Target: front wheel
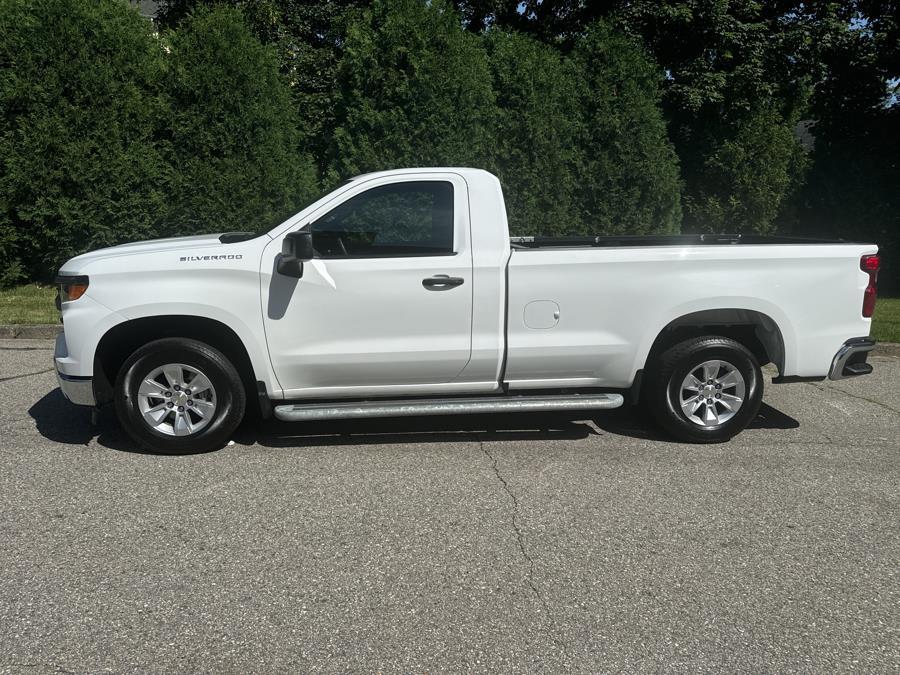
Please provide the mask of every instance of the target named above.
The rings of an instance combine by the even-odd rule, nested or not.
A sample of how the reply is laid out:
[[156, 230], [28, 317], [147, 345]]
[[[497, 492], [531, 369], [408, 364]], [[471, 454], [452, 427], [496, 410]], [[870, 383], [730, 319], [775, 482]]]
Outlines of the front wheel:
[[164, 454], [186, 454], [215, 450], [225, 444], [244, 416], [246, 398], [241, 378], [229, 360], [217, 349], [195, 340], [184, 338], [165, 338], [148, 343], [132, 354], [120, 370], [115, 389], [115, 403], [118, 417], [125, 430], [144, 448]]
[[712, 336], [688, 339], [664, 351], [654, 366], [645, 393], [644, 400], [654, 418], [663, 429], [679, 440], [696, 443], [708, 443], [726, 441], [744, 429], [757, 416], [763, 393], [762, 375], [758, 361], [746, 347], [728, 338]]

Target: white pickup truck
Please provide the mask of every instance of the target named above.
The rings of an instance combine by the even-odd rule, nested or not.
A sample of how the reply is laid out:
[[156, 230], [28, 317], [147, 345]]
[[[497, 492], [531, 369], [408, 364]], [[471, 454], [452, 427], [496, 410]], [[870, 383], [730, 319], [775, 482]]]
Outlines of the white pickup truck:
[[289, 421], [513, 411], [610, 409], [629, 402], [645, 406], [662, 428], [678, 439], [693, 442], [725, 441], [743, 429], [756, 415], [764, 391], [760, 364], [774, 363], [778, 382], [855, 376], [872, 372], [866, 356], [875, 344], [869, 335], [879, 261], [876, 245], [757, 237], [691, 235], [638, 237], [510, 238], [500, 183], [492, 174], [476, 169], [428, 168], [382, 172], [355, 177], [268, 232], [193, 236], [121, 245], [77, 256], [63, 266], [57, 279], [64, 330], [56, 342], [55, 363], [61, 390], [71, 402], [92, 407], [114, 402], [122, 426], [143, 446], [162, 453], [202, 452], [224, 445], [252, 403], [265, 415]]

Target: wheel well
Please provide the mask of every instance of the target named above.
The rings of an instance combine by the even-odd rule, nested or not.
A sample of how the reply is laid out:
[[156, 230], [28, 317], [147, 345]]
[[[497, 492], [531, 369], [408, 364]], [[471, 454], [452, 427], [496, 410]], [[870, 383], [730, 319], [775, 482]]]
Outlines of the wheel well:
[[131, 354], [145, 344], [158, 339], [172, 337], [191, 338], [205, 343], [221, 351], [236, 368], [244, 384], [248, 402], [257, 399], [254, 371], [246, 348], [235, 332], [225, 324], [208, 318], [182, 315], [167, 315], [135, 319], [114, 326], [99, 341], [94, 358], [94, 389], [98, 404], [106, 403], [112, 400], [115, 381], [121, 367]]
[[783, 373], [784, 363], [784, 344], [781, 332], [777, 325], [770, 317], [757, 311], [742, 309], [717, 309], [697, 312], [682, 316], [668, 324], [659, 334], [653, 344], [647, 359], [648, 367], [656, 357], [669, 347], [689, 338], [707, 335], [717, 335], [730, 338], [740, 343], [752, 352], [761, 365], [772, 363]]

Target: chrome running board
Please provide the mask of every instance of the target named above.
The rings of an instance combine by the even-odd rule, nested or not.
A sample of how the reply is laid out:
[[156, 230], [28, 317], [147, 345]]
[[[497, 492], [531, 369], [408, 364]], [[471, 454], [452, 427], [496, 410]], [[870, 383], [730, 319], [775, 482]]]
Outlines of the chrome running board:
[[407, 400], [376, 400], [350, 403], [298, 404], [279, 405], [274, 408], [274, 415], [277, 419], [291, 422], [325, 420], [442, 415], [481, 413], [593, 410], [615, 409], [622, 406], [624, 402], [622, 394], [598, 394], [545, 396], [516, 396]]

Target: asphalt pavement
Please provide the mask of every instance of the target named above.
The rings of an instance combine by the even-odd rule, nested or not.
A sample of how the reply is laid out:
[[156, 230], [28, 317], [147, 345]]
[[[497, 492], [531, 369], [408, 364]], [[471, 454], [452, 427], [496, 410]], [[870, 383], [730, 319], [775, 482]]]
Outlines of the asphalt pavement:
[[846, 672], [900, 672], [900, 357], [875, 355], [871, 377], [817, 384], [767, 385], [761, 416], [729, 444], [693, 447], [663, 439], [630, 409], [601, 414], [480, 416], [289, 425], [246, 425], [227, 448], [201, 456], [165, 457], [138, 452], [108, 413], [93, 428], [89, 413], [66, 403], [55, 385], [49, 341], [6, 340], [0, 351], [0, 672], [467, 672]]

